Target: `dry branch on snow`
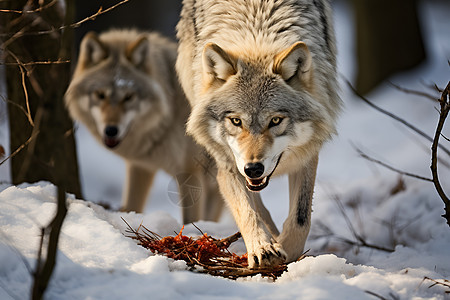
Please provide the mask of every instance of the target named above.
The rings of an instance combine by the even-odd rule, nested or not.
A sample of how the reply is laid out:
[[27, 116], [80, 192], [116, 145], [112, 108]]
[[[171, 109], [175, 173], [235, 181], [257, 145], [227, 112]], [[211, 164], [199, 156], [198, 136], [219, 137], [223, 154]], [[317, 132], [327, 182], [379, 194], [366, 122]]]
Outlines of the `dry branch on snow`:
[[[206, 273], [215, 276], [219, 276], [231, 279], [235, 279], [239, 277], [253, 276], [260, 274], [265, 277], [269, 277], [275, 279], [288, 269], [286, 264], [275, 266], [270, 268], [248, 269], [247, 254], [240, 256], [227, 250], [230, 245], [242, 236], [239, 232], [229, 237], [222, 239], [216, 239], [204, 233], [197, 227], [201, 234], [201, 237], [189, 237], [182, 234], [184, 226], [176, 236], [169, 236], [163, 237], [151, 231], [141, 224], [137, 229], [133, 229], [122, 217], [128, 228], [127, 232], [129, 237], [138, 241], [140, 245], [156, 254], [163, 255], [176, 260], [181, 260], [185, 261], [192, 271]], [[303, 255], [299, 260], [305, 256]]]

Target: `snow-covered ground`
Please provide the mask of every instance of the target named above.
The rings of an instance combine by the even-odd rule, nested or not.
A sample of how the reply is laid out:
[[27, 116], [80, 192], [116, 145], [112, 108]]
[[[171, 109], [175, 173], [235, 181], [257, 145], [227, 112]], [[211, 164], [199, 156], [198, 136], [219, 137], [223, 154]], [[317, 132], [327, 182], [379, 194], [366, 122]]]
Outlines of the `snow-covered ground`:
[[[153, 255], [124, 235], [125, 226], [121, 216], [136, 228], [140, 223], [163, 236], [180, 230], [180, 210], [169, 197], [171, 179], [163, 173], [158, 175], [144, 214], [124, 213], [107, 211], [91, 202], [106, 202], [116, 209], [120, 204], [124, 167], [122, 161], [96, 144], [82, 126], [76, 131], [85, 202], [69, 196], [69, 211], [61, 235], [56, 269], [46, 295], [46, 299], [248, 299], [450, 299], [450, 289], [423, 279], [427, 277], [441, 281], [450, 278], [450, 229], [442, 218], [443, 204], [431, 183], [404, 177], [359, 157], [354, 147], [399, 169], [430, 177], [430, 143], [391, 119], [372, 109], [352, 95], [343, 83], [342, 97], [347, 105], [339, 123], [339, 136], [325, 146], [320, 158], [313, 208], [312, 227], [306, 246], [311, 256], [290, 265], [287, 272], [274, 282], [259, 276], [234, 281], [188, 271], [184, 263]], [[55, 187], [47, 183], [30, 185], [10, 186], [3, 184], [0, 189], [0, 299], [27, 299], [29, 295], [41, 227], [47, 225], [55, 210]], [[426, 87], [433, 82], [443, 88], [450, 79], [450, 68], [447, 61], [450, 57], [450, 6], [449, 2], [432, 3], [423, 1], [421, 8], [429, 57], [427, 63], [410, 73], [393, 77], [391, 81], [404, 87], [436, 94]], [[436, 104], [427, 99], [403, 93], [386, 84], [368, 96], [375, 103], [412, 123], [430, 135], [434, 134], [437, 119]], [[348, 8], [340, 3], [336, 9], [337, 38], [339, 47], [339, 70], [347, 79], [354, 77], [354, 59], [351, 16]], [[287, 178], [274, 179], [262, 196], [277, 225], [281, 227], [288, 210]], [[237, 231], [231, 216], [225, 214], [219, 223], [197, 222], [197, 226], [214, 237], [225, 237]], [[388, 252], [368, 247], [352, 247], [342, 239], [356, 241], [352, 230], [369, 244], [396, 251]], [[441, 181], [450, 195], [450, 169], [441, 165]], [[0, 166], [0, 181], [8, 180], [6, 166]], [[197, 229], [190, 225], [185, 228], [184, 234], [198, 235]], [[246, 251], [240, 240], [231, 250], [239, 252]], [[6, 129], [4, 124], [0, 129], [0, 139], [5, 139]], [[450, 158], [442, 153], [441, 158], [445, 164]], [[450, 136], [448, 125], [443, 134]], [[450, 148], [450, 143], [443, 140], [443, 144]]]

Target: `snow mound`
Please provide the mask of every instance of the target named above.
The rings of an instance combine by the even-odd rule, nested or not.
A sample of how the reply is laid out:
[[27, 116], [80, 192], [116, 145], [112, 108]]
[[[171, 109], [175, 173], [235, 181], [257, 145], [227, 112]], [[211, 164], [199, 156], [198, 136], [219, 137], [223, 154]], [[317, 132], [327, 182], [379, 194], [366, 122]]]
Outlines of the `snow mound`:
[[[357, 264], [332, 254], [325, 254], [307, 257], [300, 261], [288, 265], [288, 271], [274, 282], [261, 276], [250, 277], [234, 281], [188, 271], [185, 263], [150, 253], [124, 234], [126, 226], [121, 217], [134, 226], [141, 223], [160, 234], [165, 235], [169, 227], [178, 232], [180, 226], [173, 218], [156, 213], [146, 215], [106, 211], [98, 205], [68, 197], [68, 213], [61, 232], [56, 269], [46, 295], [47, 299], [132, 299], [143, 298], [153, 295], [160, 299], [202, 298], [207, 299], [239, 298], [272, 299], [373, 299], [373, 294], [388, 297], [427, 299], [445, 299], [445, 288], [441, 286], [428, 287], [432, 282], [423, 282], [425, 276], [441, 281], [450, 274], [450, 263], [448, 259], [448, 246], [450, 242], [450, 231], [440, 218], [433, 202], [432, 192], [419, 184], [395, 196], [375, 207], [364, 205], [374, 216], [383, 215], [400, 207], [409, 199], [409, 204], [416, 208], [420, 205], [429, 205], [429, 212], [421, 216], [418, 221], [426, 228], [418, 231], [418, 238], [410, 240], [409, 245], [396, 247], [393, 253], [360, 248], [358, 259], [366, 261]], [[11, 186], [0, 192], [0, 231], [1, 235], [0, 250], [0, 299], [28, 299], [28, 292], [32, 284], [31, 273], [34, 267], [40, 238], [40, 228], [50, 222], [55, 211], [55, 187], [47, 182], [32, 185]], [[221, 226], [208, 222], [200, 222], [200, 228], [221, 237], [229, 235], [230, 226]], [[342, 199], [353, 199], [353, 195], [358, 192], [356, 188], [350, 188], [341, 195]], [[383, 240], [378, 230], [373, 230], [374, 241]], [[359, 191], [373, 196], [377, 194], [362, 187]], [[335, 213], [329, 220], [338, 224], [339, 214]], [[405, 230], [405, 240], [416, 228], [412, 228], [410, 232]], [[309, 243], [320, 245], [324, 242], [319, 239]], [[186, 230], [198, 235], [191, 226]], [[373, 197], [367, 197], [368, 201], [378, 201]], [[348, 250], [345, 254], [351, 257], [352, 250]]]

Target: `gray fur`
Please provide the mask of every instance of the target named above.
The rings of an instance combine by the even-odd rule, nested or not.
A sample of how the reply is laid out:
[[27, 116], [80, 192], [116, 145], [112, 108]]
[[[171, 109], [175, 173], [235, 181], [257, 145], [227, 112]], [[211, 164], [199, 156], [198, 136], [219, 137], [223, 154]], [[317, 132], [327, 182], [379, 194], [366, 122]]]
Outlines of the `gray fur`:
[[[200, 186], [194, 187], [179, 185], [180, 199], [183, 210], [183, 222], [188, 223], [202, 219], [217, 220], [220, 216], [223, 201], [217, 190], [217, 185], [214, 175], [216, 171], [213, 163], [210, 167], [210, 157], [189, 137], [185, 133], [185, 125], [189, 112], [189, 105], [178, 82], [174, 66], [177, 54], [177, 44], [156, 33], [142, 32], [135, 30], [112, 30], [98, 35], [90, 33], [83, 39], [80, 49], [80, 56], [70, 85], [65, 96], [65, 102], [73, 119], [83, 123], [100, 144], [106, 146], [103, 126], [115, 125], [124, 129], [118, 145], [108, 149], [125, 159], [127, 170], [127, 178], [125, 184], [122, 210], [142, 212], [155, 172], [163, 170], [175, 178], [188, 174], [193, 176]], [[202, 192], [199, 198], [192, 199], [190, 188], [199, 188]], [[213, 174], [205, 173], [206, 168]]]
[[[215, 158], [219, 170], [218, 180], [221, 191], [231, 209], [244, 238], [249, 254], [249, 267], [257, 267], [295, 260], [301, 254], [309, 229], [312, 198], [318, 154], [323, 144], [336, 132], [335, 125], [341, 106], [341, 101], [338, 95], [336, 64], [336, 50], [330, 2], [323, 0], [214, 0], [184, 0], [180, 21], [177, 26], [179, 42], [178, 55], [176, 66], [179, 78], [192, 109], [187, 126], [187, 132]], [[280, 235], [276, 234], [269, 216], [262, 204], [245, 186], [257, 190], [273, 176], [288, 173], [290, 178], [290, 212]], [[264, 176], [253, 181], [244, 174], [243, 165], [250, 162], [265, 163]], [[271, 119], [281, 116], [281, 126], [270, 127]], [[238, 127], [229, 122], [236, 118], [240, 121]]]

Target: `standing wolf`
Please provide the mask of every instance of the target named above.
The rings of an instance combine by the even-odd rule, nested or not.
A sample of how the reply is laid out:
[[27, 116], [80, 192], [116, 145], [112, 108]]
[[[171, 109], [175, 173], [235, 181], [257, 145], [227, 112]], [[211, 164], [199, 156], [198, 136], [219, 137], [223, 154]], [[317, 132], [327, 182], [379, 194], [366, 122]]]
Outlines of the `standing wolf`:
[[141, 212], [154, 176], [157, 170], [162, 169], [177, 179], [183, 211], [183, 222], [187, 223], [201, 219], [217, 220], [220, 214], [223, 200], [219, 192], [215, 178], [207, 172], [214, 171], [214, 166], [207, 167], [210, 159], [192, 139], [185, 135], [185, 124], [190, 111], [188, 103], [178, 82], [175, 70], [175, 63], [177, 52], [176, 44], [155, 33], [140, 32], [133, 30], [113, 30], [97, 36], [94, 32], [87, 34], [81, 43], [79, 59], [71, 82], [65, 96], [66, 104], [73, 119], [82, 122], [99, 142], [126, 160], [127, 176], [122, 210]]
[[[209, 151], [216, 160], [220, 190], [232, 212], [247, 246], [249, 267], [258, 268], [296, 260], [302, 253], [310, 226], [311, 205], [319, 151], [324, 143], [335, 133], [335, 122], [342, 103], [337, 92], [335, 43], [330, 4], [325, 0], [184, 0], [180, 20], [177, 26], [177, 35], [180, 41], [176, 66], [181, 83], [190, 103], [192, 110], [187, 126], [187, 132]], [[289, 173], [289, 213], [280, 235], [263, 203], [258, 192], [267, 186], [271, 176]]]

